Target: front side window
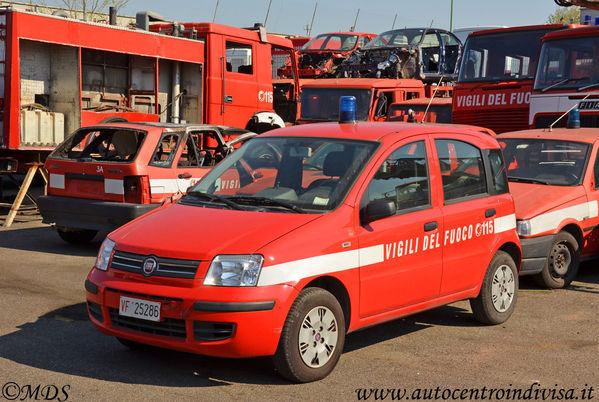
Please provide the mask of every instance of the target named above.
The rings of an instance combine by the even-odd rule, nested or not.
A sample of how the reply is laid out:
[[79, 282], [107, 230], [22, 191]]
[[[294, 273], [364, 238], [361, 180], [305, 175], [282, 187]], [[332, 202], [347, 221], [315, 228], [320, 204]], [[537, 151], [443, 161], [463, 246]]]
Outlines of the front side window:
[[430, 205], [430, 196], [427, 160], [424, 140], [402, 146], [396, 150], [381, 164], [370, 183], [367, 189], [368, 202], [378, 200], [394, 201], [399, 214], [406, 210]]
[[510, 182], [520, 182], [560, 186], [572, 186], [577, 185], [581, 182], [589, 152], [590, 144], [564, 140], [532, 139], [523, 138], [513, 139], [500, 139], [507, 168], [508, 178]]
[[315, 121], [338, 121], [339, 117], [339, 98], [342, 96], [352, 96], [356, 97], [356, 104], [357, 120], [366, 121], [369, 116], [370, 107], [372, 96], [372, 91], [367, 89], [353, 88], [313, 88], [303, 87], [301, 97], [301, 119]]
[[440, 164], [443, 187], [443, 191], [445, 203], [475, 196], [487, 194], [487, 188], [482, 155], [480, 149], [468, 143], [457, 140], [441, 139], [435, 141], [435, 143]]
[[250, 44], [246, 44], [228, 41], [226, 43], [226, 69], [228, 71], [246, 74], [253, 74], [252, 47]]
[[208, 173], [188, 194], [181, 202], [190, 205], [200, 204], [207, 207], [280, 212], [325, 212], [336, 208], [347, 194], [359, 174], [378, 146], [378, 142], [353, 140], [300, 137], [273, 137], [263, 138], [257, 137], [246, 143]]
[[150, 165], [159, 167], [170, 168], [171, 166], [178, 148], [181, 137], [181, 133], [166, 133], [163, 134], [159, 143], [156, 148], [151, 160]]

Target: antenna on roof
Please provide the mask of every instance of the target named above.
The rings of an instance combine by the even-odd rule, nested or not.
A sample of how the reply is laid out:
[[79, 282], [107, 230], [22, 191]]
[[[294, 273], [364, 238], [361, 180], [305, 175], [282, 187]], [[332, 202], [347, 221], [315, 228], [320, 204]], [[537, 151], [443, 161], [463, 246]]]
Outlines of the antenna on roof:
[[394, 19], [391, 30], [393, 30], [396, 22], [397, 16], [397, 15], [396, 13]]
[[425, 121], [426, 116], [431, 105], [435, 97], [439, 87], [444, 77], [444, 75], [442, 74], [437, 85], [434, 90], [428, 103], [422, 118], [421, 123], [424, 123]]
[[269, 3], [266, 15], [263, 26], [266, 27], [267, 22], [269, 14], [270, 9], [272, 2], [272, 0], [270, 0]]
[[316, 12], [318, 3], [316, 1], [313, 14], [311, 22], [309, 26], [308, 28], [307, 26], [307, 36], [310, 36], [313, 24], [315, 17]]
[[[579, 103], [577, 104], [575, 104], [565, 112], [559, 117], [548, 127], [549, 131], [550, 132], [551, 132], [554, 125], [561, 120], [564, 116], [568, 115], [570, 111], [571, 111], [577, 107]], [[591, 94], [592, 93], [588, 93], [581, 101], [581, 102], [587, 99]]]
[[357, 20], [359, 15], [360, 9], [358, 9], [355, 19], [353, 26], [350, 28], [350, 32], [355, 32], [356, 24], [357, 24]]
[[217, 0], [216, 4], [213, 18], [212, 23], [216, 22], [215, 21], [216, 16], [219, 4], [219, 0]]

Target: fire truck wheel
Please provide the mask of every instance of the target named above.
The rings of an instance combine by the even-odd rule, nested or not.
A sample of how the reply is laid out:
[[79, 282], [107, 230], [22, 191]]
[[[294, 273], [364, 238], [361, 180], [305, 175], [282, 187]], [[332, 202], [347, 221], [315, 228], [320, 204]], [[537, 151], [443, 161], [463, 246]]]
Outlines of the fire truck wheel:
[[510, 255], [502, 251], [498, 251], [494, 256], [491, 261], [486, 272], [479, 294], [476, 298], [470, 300], [470, 304], [475, 318], [480, 322], [486, 324], [499, 324], [504, 322], [511, 316], [516, 304], [518, 288], [518, 274], [516, 265]]
[[345, 323], [342, 309], [337, 299], [329, 292], [320, 288], [308, 288], [301, 291], [291, 307], [282, 331], [278, 347], [273, 359], [275, 368], [283, 377], [296, 382], [309, 382], [324, 378], [332, 371], [339, 359], [344, 345], [345, 335]]
[[118, 116], [112, 116], [104, 119], [99, 122], [100, 124], [105, 123], [126, 122], [128, 122], [128, 120], [122, 117]]
[[85, 244], [90, 242], [94, 238], [98, 231], [93, 230], [79, 229], [74, 229], [62, 227], [57, 227], [57, 231], [59, 236], [65, 241], [71, 244]]
[[579, 266], [580, 252], [580, 248], [577, 241], [570, 233], [564, 232], [559, 232], [555, 237], [544, 267], [542, 271], [533, 277], [534, 281], [540, 286], [552, 289], [567, 287], [572, 281], [577, 274]]

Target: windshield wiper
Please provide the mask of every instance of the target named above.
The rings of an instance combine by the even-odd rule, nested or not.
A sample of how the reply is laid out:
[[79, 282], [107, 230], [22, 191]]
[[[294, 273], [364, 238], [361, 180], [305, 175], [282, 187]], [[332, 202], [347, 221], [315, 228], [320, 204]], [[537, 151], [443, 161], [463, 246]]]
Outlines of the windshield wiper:
[[240, 205], [228, 199], [217, 195], [205, 193], [198, 191], [188, 191], [186, 195], [207, 200], [211, 202], [220, 203], [224, 204], [228, 206], [232, 209], [239, 210], [245, 210]]
[[548, 181], [531, 178], [508, 176], [508, 181], [538, 184], [551, 185]]
[[589, 77], [586, 77], [582, 78], [567, 78], [560, 81], [542, 89], [541, 92], [545, 92], [551, 89], [571, 81], [579, 81], [585, 79], [586, 79]]
[[597, 82], [581, 87], [577, 88], [577, 91], [581, 91], [592, 88], [592, 87], [599, 86], [599, 82]]
[[305, 213], [305, 211], [297, 206], [288, 202], [280, 200], [263, 197], [241, 196], [230, 197], [237, 202], [243, 202], [244, 204], [266, 206], [273, 206], [282, 207], [293, 211], [299, 213]]

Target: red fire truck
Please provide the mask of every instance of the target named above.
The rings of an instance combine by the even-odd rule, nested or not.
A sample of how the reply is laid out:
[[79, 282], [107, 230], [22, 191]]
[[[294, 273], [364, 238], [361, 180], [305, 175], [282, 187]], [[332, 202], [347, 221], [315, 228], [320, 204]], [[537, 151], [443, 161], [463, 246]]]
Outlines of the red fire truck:
[[[92, 23], [23, 11], [5, 10], [0, 13], [1, 44], [0, 61], [2, 67], [0, 79], [0, 156], [9, 156], [23, 161], [40, 160], [69, 133], [82, 126], [115, 119], [216, 124], [250, 129], [259, 132], [269, 128], [283, 126], [286, 118], [293, 120], [294, 115], [278, 116], [274, 103], [272, 53], [292, 55], [293, 45], [289, 39], [266, 34], [264, 28], [244, 29], [209, 23], [165, 24], [153, 28], [157, 32]], [[170, 35], [163, 34], [166, 26], [170, 27]], [[294, 101], [292, 93], [286, 101]]]
[[581, 127], [599, 127], [599, 27], [595, 26], [559, 31], [546, 35], [542, 41], [541, 50], [531, 100], [529, 122], [530, 126], [535, 128], [564, 127], [567, 121], [565, 117], [560, 119], [566, 112], [575, 107], [579, 108]]
[[470, 34], [465, 45], [458, 80], [454, 90], [452, 113], [453, 123], [480, 125], [490, 128], [498, 133], [528, 128], [529, 106], [540, 41], [542, 36], [549, 32], [567, 28], [566, 25], [554, 24], [516, 27], [477, 31]]

